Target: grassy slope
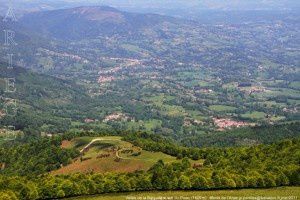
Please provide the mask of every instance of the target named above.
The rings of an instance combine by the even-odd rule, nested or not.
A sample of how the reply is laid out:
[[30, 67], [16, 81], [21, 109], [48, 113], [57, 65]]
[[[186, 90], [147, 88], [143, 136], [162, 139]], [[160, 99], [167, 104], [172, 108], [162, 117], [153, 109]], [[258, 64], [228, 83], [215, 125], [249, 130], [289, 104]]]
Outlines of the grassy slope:
[[[80, 200], [124, 200], [128, 197], [179, 197], [178, 199], [182, 199], [181, 197], [189, 197], [188, 200], [194, 199], [191, 197], [204, 197], [204, 200], [209, 198], [210, 196], [219, 197], [230, 197], [228, 196], [235, 197], [256, 197], [260, 196], [267, 197], [281, 197], [293, 196], [300, 197], [300, 187], [281, 187], [283, 188], [261, 189], [254, 189], [232, 190], [228, 190], [206, 191], [180, 191], [146, 192], [131, 193], [117, 194], [109, 194], [96, 196], [84, 197], [70, 198], [73, 200], [77, 199]], [[177, 198], [170, 198], [175, 199]]]
[[[91, 171], [98, 172], [132, 172], [136, 170], [147, 170], [160, 159], [166, 163], [175, 161], [176, 158], [160, 152], [152, 152], [146, 151], [134, 146], [130, 143], [121, 140], [121, 137], [110, 137], [100, 137], [96, 138], [90, 137], [85, 137], [77, 138], [71, 141], [64, 141], [62, 147], [67, 148], [74, 147], [80, 150], [94, 139], [101, 139], [101, 141], [95, 141], [90, 147], [89, 151], [84, 154], [83, 158], [92, 158], [81, 162], [80, 159], [68, 165], [57, 170], [52, 172], [54, 174], [62, 174], [80, 172], [87, 172]], [[132, 149], [134, 153], [141, 151], [141, 155], [137, 156], [132, 156], [131, 153], [121, 153], [121, 150], [118, 151], [118, 154], [122, 159], [118, 162], [115, 161], [116, 157], [116, 152], [108, 151], [112, 146], [119, 147], [121, 149]], [[111, 155], [107, 158], [95, 158], [101, 154], [106, 154], [108, 153]], [[104, 144], [111, 145], [111, 146], [104, 146]]]

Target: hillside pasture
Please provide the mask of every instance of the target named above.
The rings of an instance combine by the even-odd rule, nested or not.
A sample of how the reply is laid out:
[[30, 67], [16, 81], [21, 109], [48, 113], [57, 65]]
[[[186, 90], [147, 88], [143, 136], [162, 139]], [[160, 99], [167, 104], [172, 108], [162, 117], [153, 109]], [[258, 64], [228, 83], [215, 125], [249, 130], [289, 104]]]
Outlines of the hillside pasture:
[[112, 136], [110, 137], [84, 137], [76, 138], [70, 141], [63, 141], [61, 146], [64, 148], [75, 148], [82, 152], [80, 157], [73, 160], [72, 163], [59, 169], [52, 172], [52, 174], [67, 174], [79, 172], [87, 173], [90, 172], [99, 172], [103, 173], [110, 172], [132, 172], [138, 170], [147, 170], [154, 164], [159, 160], [163, 160], [165, 163], [176, 161], [176, 158], [160, 152], [152, 152], [146, 151], [140, 148], [135, 146], [128, 142], [122, 141], [121, 137]]

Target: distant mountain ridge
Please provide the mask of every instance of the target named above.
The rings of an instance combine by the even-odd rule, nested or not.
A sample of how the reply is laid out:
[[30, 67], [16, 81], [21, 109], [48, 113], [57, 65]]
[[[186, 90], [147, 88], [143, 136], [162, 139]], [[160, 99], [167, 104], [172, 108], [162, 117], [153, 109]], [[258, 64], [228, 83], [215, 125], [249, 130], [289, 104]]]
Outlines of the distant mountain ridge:
[[60, 39], [73, 39], [94, 38], [98, 36], [102, 36], [116, 34], [130, 34], [138, 31], [144, 28], [151, 27], [165, 22], [176, 23], [176, 19], [171, 17], [163, 16], [155, 14], [142, 14], [123, 12], [108, 6], [82, 6], [84, 7], [79, 7], [67, 9], [53, 10], [55, 11], [36, 12], [28, 14], [21, 18], [20, 22], [32, 30], [39, 32], [45, 35]]

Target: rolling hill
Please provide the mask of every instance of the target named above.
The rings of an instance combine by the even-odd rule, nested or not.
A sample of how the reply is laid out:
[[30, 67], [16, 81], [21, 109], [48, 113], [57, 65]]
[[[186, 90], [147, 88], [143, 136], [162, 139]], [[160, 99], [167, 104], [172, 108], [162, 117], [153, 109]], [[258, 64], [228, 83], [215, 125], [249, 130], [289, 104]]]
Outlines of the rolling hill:
[[[171, 156], [160, 152], [153, 152], [144, 150], [128, 142], [121, 140], [121, 137], [113, 136], [108, 136], [104, 137], [81, 137], [75, 138], [70, 141], [64, 140], [61, 147], [67, 149], [74, 148], [81, 152], [80, 157], [75, 158], [72, 163], [59, 169], [52, 172], [52, 174], [56, 175], [61, 174], [68, 174], [82, 172], [80, 173], [97, 172], [105, 173], [108, 172], [133, 172], [139, 170], [147, 170], [159, 160], [162, 160], [166, 163], [170, 163], [176, 161], [176, 157]], [[197, 161], [202, 163], [204, 161]], [[192, 161], [195, 163], [196, 161]]]

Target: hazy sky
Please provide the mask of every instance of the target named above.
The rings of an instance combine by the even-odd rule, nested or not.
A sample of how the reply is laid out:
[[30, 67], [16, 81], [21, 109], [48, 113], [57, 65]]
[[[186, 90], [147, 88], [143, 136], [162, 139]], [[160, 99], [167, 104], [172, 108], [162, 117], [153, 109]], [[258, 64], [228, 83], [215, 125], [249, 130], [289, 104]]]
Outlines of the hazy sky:
[[183, 10], [187, 11], [192, 10], [194, 11], [211, 9], [216, 10], [289, 10], [294, 9], [300, 10], [300, 0], [0, 0], [0, 14], [3, 14], [3, 11], [5, 11], [8, 3], [10, 2], [16, 10], [23, 11], [33, 11], [55, 9], [88, 5], [107, 5], [115, 7], [119, 9], [128, 10], [128, 11], [145, 12], [169, 13], [168, 11], [172, 10], [172, 12], [179, 12]]
[[128, 7], [128, 6], [139, 7], [154, 7], [173, 8], [192, 7], [196, 7], [206, 9], [244, 9], [286, 9], [291, 8], [300, 7], [300, 0], [90, 0], [90, 2], [101, 2], [105, 4]]

